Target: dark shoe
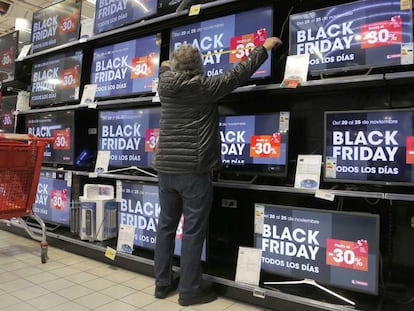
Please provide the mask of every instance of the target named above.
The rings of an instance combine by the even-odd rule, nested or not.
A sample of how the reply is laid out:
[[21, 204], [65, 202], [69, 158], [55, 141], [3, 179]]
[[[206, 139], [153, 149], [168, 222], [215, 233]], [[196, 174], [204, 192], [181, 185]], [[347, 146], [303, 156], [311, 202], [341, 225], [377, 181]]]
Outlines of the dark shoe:
[[213, 301], [217, 299], [217, 295], [215, 291], [211, 288], [207, 289], [206, 289], [195, 295], [187, 296], [184, 297], [180, 296], [178, 300], [179, 304], [182, 306], [187, 306], [201, 304], [208, 303]]
[[172, 282], [170, 285], [164, 286], [156, 286], [155, 288], [155, 292], [154, 294], [156, 298], [163, 299], [167, 297], [170, 293], [178, 289], [179, 280], [177, 277], [175, 280], [174, 278]]

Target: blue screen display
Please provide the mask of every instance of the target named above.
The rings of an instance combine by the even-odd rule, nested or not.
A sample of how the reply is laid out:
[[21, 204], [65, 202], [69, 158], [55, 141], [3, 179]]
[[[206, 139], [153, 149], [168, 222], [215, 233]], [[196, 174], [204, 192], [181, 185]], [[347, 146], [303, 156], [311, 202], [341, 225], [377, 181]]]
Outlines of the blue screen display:
[[220, 117], [219, 124], [221, 143], [221, 158], [224, 169], [261, 173], [267, 173], [279, 175], [285, 175], [287, 167], [288, 136], [289, 126], [289, 112], [278, 112], [280, 113], [251, 115], [227, 116]]
[[123, 26], [143, 19], [156, 14], [157, 10], [157, 0], [142, 0], [138, 1], [134, 0], [105, 0], [107, 1], [100, 0], [96, 1], [95, 14], [94, 33], [97, 34]]
[[409, 5], [403, 5], [400, 0], [362, 0], [311, 11], [290, 15], [290, 55], [310, 54], [309, 69], [310, 74], [325, 71], [339, 71], [364, 68], [413, 64], [413, 34], [411, 1], [408, 1]]
[[98, 150], [110, 151], [110, 166], [125, 167], [133, 166], [144, 167], [150, 167], [152, 158], [159, 135], [160, 107], [149, 108], [111, 111], [99, 111], [98, 141]]
[[[235, 66], [246, 57], [254, 47], [263, 43], [267, 37], [272, 36], [273, 28], [273, 11], [271, 7], [263, 7], [256, 9], [222, 17], [199, 22], [192, 24], [173, 28], [171, 32], [171, 38], [170, 53], [184, 43], [191, 44], [199, 49], [203, 55], [205, 70], [206, 75], [211, 76], [220, 74]], [[271, 75], [271, 57], [255, 72], [252, 78], [263, 78]]]
[[160, 47], [160, 41], [158, 35], [154, 35], [146, 37], [140, 38], [99, 48], [94, 50], [91, 74], [91, 83], [97, 85], [96, 98], [119, 96], [126, 96], [141, 93], [148, 93], [152, 92], [153, 80], [158, 78]]

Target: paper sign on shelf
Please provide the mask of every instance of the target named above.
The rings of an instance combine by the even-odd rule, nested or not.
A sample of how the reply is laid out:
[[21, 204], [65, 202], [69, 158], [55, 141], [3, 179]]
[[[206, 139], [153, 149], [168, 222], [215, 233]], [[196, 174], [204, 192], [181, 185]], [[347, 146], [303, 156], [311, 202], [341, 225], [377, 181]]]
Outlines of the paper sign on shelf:
[[236, 271], [235, 281], [238, 282], [255, 285], [259, 285], [262, 255], [262, 250], [257, 248], [243, 247], [239, 247]]
[[319, 184], [321, 171], [322, 157], [321, 155], [298, 155], [296, 170], [294, 188], [313, 189], [319, 189]]
[[97, 85], [95, 84], [88, 84], [84, 86], [83, 92], [81, 100], [80, 105], [86, 105], [91, 108], [95, 108], [94, 107], [90, 107], [91, 104], [92, 106], [95, 100], [95, 96], [97, 88]]
[[299, 55], [288, 55], [285, 68], [284, 78], [281, 84], [281, 87], [290, 88], [295, 88], [307, 80], [308, 71], [309, 67], [309, 63], [310, 55], [308, 54], [303, 54]]

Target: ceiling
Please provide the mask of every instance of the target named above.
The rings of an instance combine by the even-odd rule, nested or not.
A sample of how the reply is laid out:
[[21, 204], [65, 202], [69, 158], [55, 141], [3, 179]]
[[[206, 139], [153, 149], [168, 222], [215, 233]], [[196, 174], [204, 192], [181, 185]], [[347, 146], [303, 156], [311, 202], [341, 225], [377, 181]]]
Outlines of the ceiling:
[[[49, 6], [55, 3], [60, 2], [60, 0], [0, 0], [0, 36], [11, 32], [15, 30], [15, 21], [17, 17], [28, 19], [31, 23], [33, 12], [38, 10]], [[85, 0], [82, 0], [82, 18], [92, 18], [94, 14], [95, 9], [95, 5]]]

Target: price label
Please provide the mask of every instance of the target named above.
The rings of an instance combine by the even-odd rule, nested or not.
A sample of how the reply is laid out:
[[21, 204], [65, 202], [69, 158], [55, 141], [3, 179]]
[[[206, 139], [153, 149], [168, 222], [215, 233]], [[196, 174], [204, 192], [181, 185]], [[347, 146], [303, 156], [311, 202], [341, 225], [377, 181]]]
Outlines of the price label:
[[106, 249], [105, 253], [105, 257], [106, 257], [112, 260], [115, 260], [116, 254], [116, 250], [108, 246]]
[[59, 130], [55, 130], [54, 133], [54, 142], [53, 149], [58, 150], [69, 150], [71, 146], [70, 139], [71, 135], [71, 129], [69, 128], [65, 128], [67, 129]]
[[332, 239], [327, 239], [326, 252], [326, 263], [329, 265], [341, 267], [355, 270], [368, 271], [368, 242], [365, 240], [359, 240], [356, 242], [340, 240]]
[[148, 152], [154, 152], [156, 148], [157, 142], [158, 144], [159, 134], [159, 129], [157, 128], [150, 128], [146, 130], [145, 147], [145, 151]]
[[8, 50], [3, 52], [1, 56], [0, 65], [2, 67], [7, 67], [13, 64], [14, 62], [14, 53], [12, 48], [11, 48]]
[[50, 199], [50, 207], [57, 210], [66, 210], [67, 208], [68, 198], [68, 194], [66, 189], [61, 190], [53, 189], [51, 190]]
[[250, 140], [250, 157], [273, 158], [280, 158], [280, 151], [281, 137], [280, 133], [275, 133], [272, 135], [262, 135], [252, 136]]
[[131, 63], [132, 68], [131, 73], [131, 79], [144, 78], [154, 76], [154, 67], [155, 55], [156, 54], [152, 53], [150, 55], [146, 56], [139, 57], [132, 59], [132, 65]]
[[77, 15], [75, 14], [71, 15], [61, 17], [59, 31], [61, 35], [66, 33], [70, 33], [71, 32], [76, 31], [77, 26], [79, 21]]
[[78, 85], [79, 85], [79, 68], [80, 67], [76, 66], [73, 68], [65, 69], [61, 71], [62, 89], [73, 88]]
[[370, 24], [366, 24], [361, 26], [361, 48], [366, 49], [395, 44], [402, 44], [402, 20], [400, 16], [394, 16], [389, 20]]

